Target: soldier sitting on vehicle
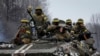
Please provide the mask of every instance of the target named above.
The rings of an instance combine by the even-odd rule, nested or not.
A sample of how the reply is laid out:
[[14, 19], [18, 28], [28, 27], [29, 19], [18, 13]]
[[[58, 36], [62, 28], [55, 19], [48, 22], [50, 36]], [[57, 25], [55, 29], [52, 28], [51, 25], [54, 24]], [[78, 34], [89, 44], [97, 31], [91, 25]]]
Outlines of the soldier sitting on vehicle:
[[21, 22], [21, 26], [20, 24], [19, 30], [14, 41], [16, 45], [17, 44], [23, 44], [22, 41], [22, 36], [26, 34], [27, 31], [29, 31], [31, 36], [32, 36], [31, 28], [29, 24], [29, 21], [26, 19], [22, 19]]
[[91, 34], [84, 25], [84, 23], [83, 19], [79, 18], [81, 19], [78, 19], [77, 23], [73, 28], [71, 32], [71, 34], [72, 32], [74, 36], [77, 40], [82, 41], [80, 40], [85, 40], [89, 45], [91, 47], [94, 49], [92, 45], [93, 45], [94, 41], [92, 37], [91, 39]]
[[54, 18], [53, 23], [52, 21], [53, 24], [49, 26], [48, 26], [47, 30], [49, 33], [50, 31], [52, 35], [56, 37], [56, 39], [60, 40], [64, 40], [68, 41], [70, 38], [70, 34], [67, 32], [65, 27], [60, 27], [59, 24], [59, 19], [58, 18]]
[[71, 19], [67, 19], [66, 22], [66, 28], [70, 33], [72, 29], [72, 20]]
[[22, 19], [21, 22], [21, 24], [19, 28], [20, 30], [20, 32], [19, 32], [21, 35], [25, 33], [27, 29], [28, 30], [31, 32], [32, 35], [32, 30], [29, 24], [29, 20], [25, 19]]
[[77, 23], [73, 28], [71, 32], [72, 33], [74, 34], [74, 38], [75, 36], [79, 40], [83, 39], [84, 41], [84, 38], [78, 38], [80, 36], [79, 35], [87, 31], [86, 27], [84, 26], [83, 19], [78, 19]]
[[54, 35], [56, 32], [57, 31], [56, 28], [59, 27], [59, 22], [58, 18], [54, 18], [53, 22], [52, 20], [52, 25], [49, 25], [47, 29], [48, 33], [49, 31], [53, 33], [50, 34]]

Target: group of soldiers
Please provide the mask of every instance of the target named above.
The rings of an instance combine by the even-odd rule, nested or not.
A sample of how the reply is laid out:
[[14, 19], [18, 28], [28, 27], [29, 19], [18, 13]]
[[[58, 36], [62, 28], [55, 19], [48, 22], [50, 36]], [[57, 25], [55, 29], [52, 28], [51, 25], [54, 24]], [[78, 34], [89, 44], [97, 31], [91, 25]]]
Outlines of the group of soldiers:
[[[40, 40], [43, 36], [48, 35], [52, 35], [53, 37], [54, 38], [59, 40], [62, 41], [62, 40], [67, 41], [67, 42], [73, 40], [71, 39], [75, 39], [79, 41], [84, 40], [88, 40], [86, 39], [92, 38], [91, 34], [85, 26], [84, 24], [84, 20], [81, 18], [78, 19], [76, 23], [73, 24], [72, 20], [71, 19], [67, 19], [65, 23], [65, 26], [60, 26], [59, 23], [60, 25], [60, 20], [58, 18], [54, 18], [52, 22], [50, 23], [47, 16], [43, 13], [43, 10], [39, 7], [38, 6], [35, 10], [35, 12], [36, 13], [32, 14], [32, 9], [30, 6], [27, 11], [30, 15], [32, 18], [31, 20], [23, 19], [21, 21], [22, 24], [21, 24], [18, 36], [16, 37], [21, 37], [22, 40], [19, 41], [22, 41], [24, 43], [30, 43], [31, 42], [34, 29], [35, 26], [35, 31], [36, 29], [38, 37]], [[92, 44], [93, 46], [94, 40], [89, 40], [92, 41], [91, 47], [93, 47]]]

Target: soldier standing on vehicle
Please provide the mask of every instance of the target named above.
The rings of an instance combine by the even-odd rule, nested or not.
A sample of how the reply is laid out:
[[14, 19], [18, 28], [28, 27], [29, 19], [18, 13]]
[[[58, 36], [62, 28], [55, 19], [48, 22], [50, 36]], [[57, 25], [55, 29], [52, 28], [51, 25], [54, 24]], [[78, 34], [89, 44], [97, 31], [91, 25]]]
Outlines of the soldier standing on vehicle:
[[35, 12], [36, 13], [32, 14], [32, 10], [29, 6], [28, 11], [28, 13], [30, 13], [34, 19], [31, 19], [31, 23], [32, 21], [35, 22], [35, 26], [38, 28], [36, 29], [38, 33], [38, 35], [42, 36], [46, 35], [45, 34], [44, 30], [47, 28], [48, 24], [47, 25], [48, 21], [48, 20], [47, 16], [43, 13], [43, 11], [41, 7], [37, 7], [35, 8]]
[[[30, 15], [31, 13], [35, 21], [36, 26], [44, 26], [48, 19], [47, 17], [43, 12], [42, 8], [40, 7], [36, 7], [35, 9], [35, 13], [33, 15], [31, 10], [32, 9], [28, 8], [28, 13], [29, 11]], [[33, 21], [33, 19], [30, 20]]]

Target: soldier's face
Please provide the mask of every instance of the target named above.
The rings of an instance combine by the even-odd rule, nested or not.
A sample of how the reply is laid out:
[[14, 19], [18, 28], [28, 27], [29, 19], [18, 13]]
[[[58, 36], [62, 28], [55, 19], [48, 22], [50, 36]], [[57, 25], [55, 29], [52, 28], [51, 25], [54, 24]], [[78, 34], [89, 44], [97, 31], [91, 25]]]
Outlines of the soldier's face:
[[82, 23], [80, 23], [79, 26], [82, 27], [85, 25]]
[[43, 14], [42, 13], [42, 11], [40, 10], [36, 10], [36, 14], [39, 15]]
[[68, 23], [65, 24], [67, 25], [72, 25], [72, 23], [70, 22]]
[[52, 23], [55, 25], [56, 25], [60, 24], [57, 22]]

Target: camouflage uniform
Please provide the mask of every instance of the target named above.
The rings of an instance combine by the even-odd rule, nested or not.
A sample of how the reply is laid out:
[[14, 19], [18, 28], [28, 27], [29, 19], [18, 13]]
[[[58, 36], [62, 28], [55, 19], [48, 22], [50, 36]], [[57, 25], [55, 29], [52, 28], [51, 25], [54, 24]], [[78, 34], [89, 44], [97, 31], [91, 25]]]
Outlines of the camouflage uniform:
[[[57, 31], [56, 34], [57, 39], [69, 41], [70, 39], [70, 33], [65, 30], [67, 29], [63, 27], [59, 27], [58, 29], [58, 33]], [[64, 30], [61, 30], [62, 29]]]
[[[47, 16], [43, 14], [43, 11], [42, 10], [41, 7], [38, 7], [35, 9], [35, 14], [31, 14], [34, 19], [31, 19], [31, 23], [32, 21], [35, 22], [35, 27], [37, 27], [36, 31], [37, 29], [38, 35], [41, 37], [45, 35], [45, 32], [44, 31], [47, 28], [48, 24], [47, 23], [48, 22], [48, 19]], [[29, 9], [30, 10], [29, 13], [31, 13], [31, 10]], [[34, 21], [33, 20], [34, 20]], [[41, 28], [40, 27], [41, 27]]]
[[48, 28], [48, 32], [54, 33], [53, 34], [56, 38], [57, 39], [62, 40], [67, 39], [65, 40], [69, 40], [70, 36], [70, 35], [67, 31], [66, 33], [66, 28], [62, 27], [59, 26], [59, 21], [56, 17], [53, 21], [53, 25], [48, 26], [47, 30]]
[[30, 33], [30, 31], [26, 30], [28, 31], [24, 32], [26, 33], [21, 36], [22, 40], [23, 43], [26, 44], [31, 43], [32, 37]]
[[78, 19], [77, 23], [73, 28], [72, 30], [73, 32], [74, 37], [76, 37], [76, 39], [80, 40], [78, 41], [85, 40], [88, 45], [93, 48], [93, 45], [94, 41], [92, 37], [91, 39], [91, 34], [84, 25], [83, 23], [83, 19]]
[[27, 29], [29, 32], [30, 30], [30, 34], [32, 34], [32, 30], [29, 24], [29, 20], [23, 19], [22, 18], [21, 23], [22, 23], [19, 28], [20, 28], [20, 33], [21, 35], [25, 33]]
[[[23, 44], [23, 39], [25, 39], [27, 37], [27, 39], [30, 39], [32, 35], [31, 34], [33, 33], [31, 32], [31, 27], [29, 26], [29, 21], [27, 19], [23, 19], [21, 20], [21, 26], [19, 27], [19, 30], [14, 41], [15, 44]], [[26, 33], [28, 31], [30, 32], [30, 36], [28, 35], [26, 36], [27, 33]], [[28, 36], [28, 37], [27, 36]], [[27, 42], [27, 41], [26, 42]]]
[[72, 23], [71, 19], [67, 19], [66, 22], [66, 28], [70, 33], [72, 29]]
[[44, 14], [39, 15], [39, 16], [35, 14], [33, 16], [37, 26], [41, 26], [45, 25], [46, 21], [46, 17], [47, 18]]
[[74, 31], [74, 37], [81, 37], [77, 39], [81, 40], [85, 40], [85, 38], [81, 36], [83, 34], [87, 32], [88, 32], [87, 28], [84, 26], [83, 21], [84, 20], [80, 19], [76, 22], [78, 23], [73, 27], [72, 31]]
[[50, 24], [47, 28], [47, 32], [51, 32], [51, 35], [54, 35], [57, 31], [58, 26], [59, 28], [59, 22], [58, 18], [54, 18], [54, 19], [51, 26]]
[[[47, 16], [45, 15], [44, 14], [41, 8], [42, 7], [36, 7], [35, 12], [33, 15], [30, 8], [28, 8], [28, 12], [31, 14], [34, 19], [35, 23], [37, 27], [40, 26], [44, 26], [48, 20]], [[33, 19], [30, 20], [33, 21]]]

